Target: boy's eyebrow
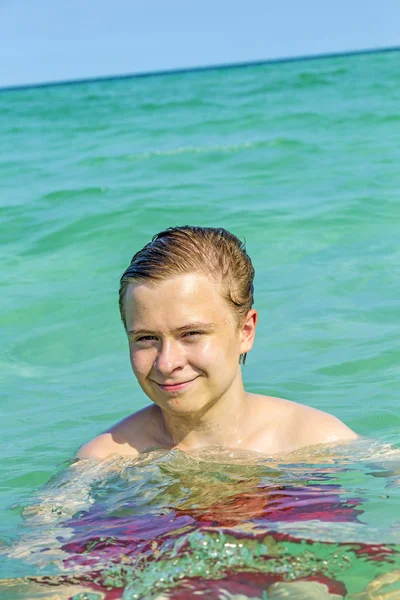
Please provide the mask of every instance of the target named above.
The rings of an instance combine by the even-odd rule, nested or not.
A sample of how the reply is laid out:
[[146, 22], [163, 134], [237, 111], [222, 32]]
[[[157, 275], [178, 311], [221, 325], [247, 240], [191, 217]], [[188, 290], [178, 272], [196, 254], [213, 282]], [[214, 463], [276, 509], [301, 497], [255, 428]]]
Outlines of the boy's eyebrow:
[[[211, 323], [198, 322], [195, 322], [182, 326], [176, 329], [177, 332], [180, 332], [192, 330], [198, 330], [209, 331], [215, 329], [216, 325], [217, 324]], [[147, 334], [156, 333], [156, 332], [151, 330], [145, 329], [135, 329], [129, 330], [127, 332], [128, 335], [143, 335]]]
[[177, 328], [177, 331], [196, 330], [198, 329], [203, 330], [211, 330], [215, 328], [216, 324], [208, 322], [209, 323], [199, 322], [194, 322], [187, 325]]

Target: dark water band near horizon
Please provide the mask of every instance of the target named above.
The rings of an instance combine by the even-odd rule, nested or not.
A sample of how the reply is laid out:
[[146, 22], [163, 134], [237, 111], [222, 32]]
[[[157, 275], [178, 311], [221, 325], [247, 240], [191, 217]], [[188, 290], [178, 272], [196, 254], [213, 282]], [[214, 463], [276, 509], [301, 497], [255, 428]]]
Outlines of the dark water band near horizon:
[[[1, 515], [0, 599], [67, 598], [81, 599], [186, 598], [191, 595], [220, 598], [339, 597], [361, 600], [400, 598], [400, 449], [398, 317], [400, 313], [400, 201], [400, 53], [391, 52], [186, 73], [7, 91], [0, 94], [2, 148], [0, 152], [2, 270], [0, 383], [2, 392]], [[243, 370], [247, 390], [284, 397], [333, 413], [364, 437], [353, 444], [296, 454], [284, 460], [213, 450], [197, 455], [157, 452], [134, 461], [80, 462], [67, 467], [77, 447], [120, 418], [148, 402], [132, 377], [117, 302], [118, 279], [133, 253], [164, 227], [183, 223], [225, 227], [245, 239], [256, 269], [255, 304], [261, 314], [256, 343]]]

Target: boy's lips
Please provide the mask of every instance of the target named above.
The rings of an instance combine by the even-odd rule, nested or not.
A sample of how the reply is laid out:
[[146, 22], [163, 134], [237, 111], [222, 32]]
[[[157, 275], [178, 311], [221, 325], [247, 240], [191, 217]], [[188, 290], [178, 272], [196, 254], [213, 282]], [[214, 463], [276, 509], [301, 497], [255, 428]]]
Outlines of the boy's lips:
[[156, 384], [164, 391], [168, 391], [172, 392], [182, 390], [190, 384], [197, 379], [197, 376], [192, 379], [186, 381], [180, 382], [174, 382], [162, 383], [155, 381]]

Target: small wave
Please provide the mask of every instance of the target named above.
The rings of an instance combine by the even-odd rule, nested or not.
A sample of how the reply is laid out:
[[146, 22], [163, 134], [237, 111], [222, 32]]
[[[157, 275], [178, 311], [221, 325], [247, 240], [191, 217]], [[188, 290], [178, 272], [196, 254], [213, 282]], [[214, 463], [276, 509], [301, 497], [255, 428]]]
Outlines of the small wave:
[[33, 365], [19, 361], [0, 361], [0, 379], [6, 380], [12, 375], [25, 379], [39, 379], [50, 377], [54, 377], [54, 370], [48, 367]]
[[[166, 149], [157, 149], [139, 153], [117, 155], [112, 157], [108, 156], [99, 156], [87, 158], [76, 163], [81, 166], [100, 165], [108, 162], [148, 160], [159, 157], [169, 157], [194, 154], [228, 153], [232, 153], [254, 149], [271, 148], [277, 147], [282, 148], [298, 148], [302, 147], [311, 150], [318, 150], [317, 146], [312, 144], [306, 143], [300, 140], [292, 138], [278, 137], [266, 140], [247, 140], [242, 142], [230, 144], [206, 146], [181, 146], [176, 148]], [[99, 189], [104, 192], [104, 187]]]
[[202, 98], [189, 98], [181, 101], [177, 100], [173, 100], [167, 101], [161, 100], [158, 102], [152, 101], [154, 102], [142, 102], [138, 104], [138, 110], [150, 111], [177, 110], [205, 108], [213, 107], [214, 108], [218, 107], [218, 102], [211, 102], [207, 101]]
[[293, 83], [293, 87], [302, 89], [305, 88], [312, 88], [322, 86], [326, 86], [331, 85], [335, 83], [326, 77], [327, 73], [302, 72], [297, 77], [297, 78]]
[[56, 190], [41, 196], [41, 200], [50, 201], [71, 200], [71, 199], [85, 195], [85, 197], [92, 196], [97, 196], [104, 193], [107, 189], [104, 187], [92, 187], [88, 188], [84, 188], [65, 190]]
[[367, 461], [399, 461], [400, 467], [400, 450], [397, 446], [366, 437], [361, 437], [356, 440], [349, 442], [333, 443], [306, 447], [287, 454], [278, 460], [280, 465], [290, 464], [293, 467], [295, 463], [302, 464], [322, 464], [325, 462], [331, 464], [335, 462], [344, 464]]

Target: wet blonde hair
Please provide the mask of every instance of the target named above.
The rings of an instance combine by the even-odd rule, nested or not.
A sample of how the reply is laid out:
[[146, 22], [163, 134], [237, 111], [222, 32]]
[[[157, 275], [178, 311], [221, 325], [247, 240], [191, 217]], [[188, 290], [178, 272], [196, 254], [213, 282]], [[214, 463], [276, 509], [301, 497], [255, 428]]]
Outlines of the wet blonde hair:
[[[222, 228], [187, 226], [169, 228], [155, 235], [152, 240], [134, 255], [129, 266], [120, 278], [119, 299], [119, 306], [122, 321], [126, 330], [125, 307], [125, 297], [128, 284], [140, 281], [161, 281], [180, 274], [199, 272], [212, 277], [221, 283], [222, 294], [236, 316], [239, 324], [243, 322], [254, 301], [254, 270], [251, 260], [246, 251], [245, 243], [228, 231]], [[241, 362], [245, 361], [244, 354]]]

